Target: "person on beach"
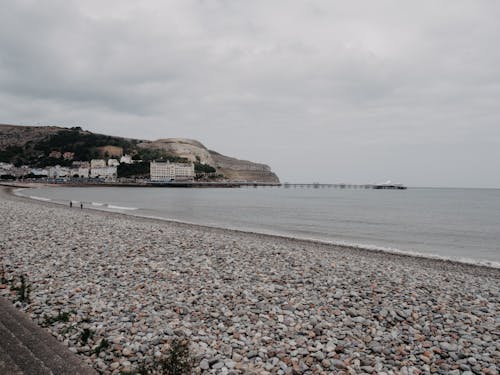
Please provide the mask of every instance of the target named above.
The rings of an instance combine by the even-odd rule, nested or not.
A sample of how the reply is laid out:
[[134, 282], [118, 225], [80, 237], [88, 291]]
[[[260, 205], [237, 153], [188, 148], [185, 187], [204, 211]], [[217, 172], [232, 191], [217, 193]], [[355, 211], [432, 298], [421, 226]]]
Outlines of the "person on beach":
[[71, 199], [69, 203], [70, 207], [71, 209], [72, 207], [72, 203]]
[[80, 208], [83, 209], [83, 202], [80, 203]]

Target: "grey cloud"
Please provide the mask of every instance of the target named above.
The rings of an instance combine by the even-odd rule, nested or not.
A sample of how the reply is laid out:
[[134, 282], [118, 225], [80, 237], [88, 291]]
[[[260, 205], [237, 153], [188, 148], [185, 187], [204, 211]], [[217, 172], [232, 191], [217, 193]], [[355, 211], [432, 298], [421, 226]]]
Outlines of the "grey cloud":
[[[499, 148], [500, 49], [496, 48], [500, 27], [496, 19], [500, 5], [489, 1], [458, 1], [401, 3], [396, 1], [369, 3], [326, 1], [193, 1], [47, 1], [23, 0], [4, 4], [0, 17], [0, 112], [3, 122], [25, 123], [76, 124], [101, 132], [148, 138], [179, 136], [197, 138], [212, 148], [240, 157], [269, 163], [284, 180], [304, 180], [370, 182], [372, 178], [402, 180], [408, 184], [423, 185], [464, 183], [452, 163], [453, 156], [463, 164], [462, 174], [475, 175], [499, 158]], [[426, 173], [428, 164], [441, 165], [441, 159], [450, 176]], [[482, 186], [500, 186], [499, 179], [484, 173]], [[461, 153], [464, 149], [477, 151], [469, 154], [470, 161], [463, 161]]]

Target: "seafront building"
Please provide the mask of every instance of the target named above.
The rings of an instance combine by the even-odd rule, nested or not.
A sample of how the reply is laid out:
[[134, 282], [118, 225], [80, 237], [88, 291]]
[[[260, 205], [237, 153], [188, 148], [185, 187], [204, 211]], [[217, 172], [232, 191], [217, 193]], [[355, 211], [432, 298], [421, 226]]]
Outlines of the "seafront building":
[[123, 155], [120, 159], [120, 163], [127, 164], [132, 164], [133, 162], [132, 157], [129, 155]]
[[116, 159], [110, 158], [107, 163], [108, 166], [112, 167], [116, 167], [120, 165], [120, 162]]
[[107, 166], [106, 160], [102, 159], [92, 159], [90, 163], [90, 167], [91, 169], [98, 168], [103, 168]]
[[190, 181], [194, 179], [195, 175], [194, 164], [192, 163], [173, 163], [168, 161], [166, 162], [160, 162], [152, 161], [150, 164], [150, 174], [152, 182], [159, 182], [182, 181]]
[[40, 168], [33, 168], [30, 173], [36, 176], [43, 176], [47, 177], [48, 175], [48, 171], [46, 169]]
[[47, 176], [50, 178], [58, 178], [67, 177], [71, 176], [71, 173], [70, 168], [64, 167], [62, 167], [58, 165], [50, 167], [47, 168]]
[[113, 179], [117, 179], [117, 167], [104, 166], [106, 167], [91, 168], [90, 171], [90, 177], [93, 178]]
[[0, 162], [0, 169], [5, 170], [9, 170], [15, 167], [14, 166], [14, 165], [10, 163], [8, 163]]
[[14, 165], [9, 163], [0, 162], [0, 175], [12, 175], [14, 167]]
[[73, 161], [72, 163], [72, 167], [75, 168], [90, 168], [90, 163], [87, 161]]
[[90, 174], [90, 168], [86, 167], [78, 167], [80, 168], [76, 169], [76, 173], [75, 174], [80, 178], [89, 178]]

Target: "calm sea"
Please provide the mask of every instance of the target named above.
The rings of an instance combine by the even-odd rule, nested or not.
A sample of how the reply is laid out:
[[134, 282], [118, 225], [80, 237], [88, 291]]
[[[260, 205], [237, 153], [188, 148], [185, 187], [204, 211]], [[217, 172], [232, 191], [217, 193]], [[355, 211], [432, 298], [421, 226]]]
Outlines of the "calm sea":
[[317, 240], [394, 251], [410, 252], [433, 256], [500, 265], [500, 189], [456, 189], [414, 188], [402, 191], [378, 190], [345, 190], [326, 188], [247, 188], [219, 189], [87, 187], [83, 188], [55, 187], [32, 190], [22, 190], [19, 194], [68, 204], [69, 200], [84, 201], [86, 207], [127, 213], [136, 215], [169, 219], [213, 226]]

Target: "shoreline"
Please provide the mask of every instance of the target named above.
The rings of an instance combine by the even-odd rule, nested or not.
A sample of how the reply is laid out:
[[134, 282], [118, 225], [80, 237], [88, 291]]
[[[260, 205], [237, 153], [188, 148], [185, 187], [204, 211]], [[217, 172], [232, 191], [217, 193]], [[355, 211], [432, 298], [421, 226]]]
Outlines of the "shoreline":
[[250, 182], [226, 181], [186, 181], [164, 182], [99, 182], [60, 182], [62, 183], [42, 181], [44, 182], [30, 182], [26, 183], [12, 182], [2, 182], [1, 185], [6, 186], [13, 186], [26, 184], [30, 185], [47, 186], [72, 187], [136, 187], [140, 188], [149, 187], [160, 187], [164, 188], [166, 187], [199, 188], [228, 188], [251, 187], [282, 187], [282, 183]]
[[[19, 197], [0, 188], [0, 206], [4, 219], [0, 224], [0, 253], [7, 283], [0, 288], [0, 292], [98, 371], [105, 374], [135, 373], [144, 367], [152, 369], [167, 354], [173, 339], [187, 339], [194, 362], [193, 374], [373, 374], [463, 373], [467, 371], [495, 375], [500, 356], [497, 344], [500, 340], [497, 324], [500, 298], [500, 269], [323, 244], [315, 242], [137, 217], [125, 214], [77, 208]], [[23, 274], [31, 292], [28, 301], [18, 301], [20, 281]]]
[[[249, 230], [235, 228], [214, 226], [185, 221], [170, 218], [166, 218], [136, 214], [131, 210], [128, 212], [120, 212], [102, 209], [97, 206], [95, 207], [85, 207], [85, 209], [91, 211], [99, 213], [120, 215], [140, 219], [152, 220], [156, 222], [174, 223], [208, 229], [216, 229], [224, 231], [230, 231], [236, 233], [251, 234], [259, 236], [268, 236], [272, 238], [287, 239], [293, 241], [302, 241], [308, 244], [321, 245], [357, 250], [367, 252], [386, 254], [390, 255], [425, 259], [448, 263], [453, 263], [475, 267], [482, 267], [496, 269], [500, 269], [500, 262], [488, 260], [478, 260], [470, 258], [459, 258], [443, 256], [438, 254], [418, 252], [418, 251], [396, 249], [365, 245], [347, 244], [339, 242], [274, 233], [267, 233]], [[40, 187], [51, 187], [59, 185], [42, 185], [40, 186], [24, 186], [8, 187], [7, 191], [13, 196], [33, 202], [40, 203], [45, 203], [65, 207], [64, 203], [55, 201], [47, 198], [39, 198], [31, 196], [25, 196], [20, 194], [16, 194], [16, 190], [21, 189], [36, 189]], [[90, 205], [93, 202], [85, 202]]]

